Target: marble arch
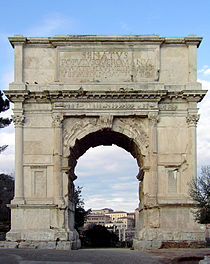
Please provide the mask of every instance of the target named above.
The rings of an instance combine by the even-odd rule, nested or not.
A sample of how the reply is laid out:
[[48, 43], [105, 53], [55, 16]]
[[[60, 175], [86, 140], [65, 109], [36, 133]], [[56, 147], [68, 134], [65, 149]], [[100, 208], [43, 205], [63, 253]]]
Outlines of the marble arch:
[[188, 194], [188, 184], [191, 179], [196, 177], [196, 126], [199, 119], [197, 103], [201, 101], [206, 93], [197, 81], [197, 50], [202, 39], [196, 36], [169, 38], [156, 35], [122, 36], [57, 36], [46, 38], [33, 38], [16, 35], [9, 39], [15, 54], [14, 81], [5, 93], [14, 104], [15, 144], [15, 195], [10, 205], [12, 217], [11, 229], [7, 234], [7, 241], [18, 247], [31, 247], [64, 249], [79, 248], [80, 242], [74, 227], [74, 203], [69, 199], [73, 191], [74, 169], [78, 158], [91, 146], [114, 143], [128, 150], [137, 160], [140, 169], [137, 177], [139, 181], [139, 204], [136, 210], [136, 236], [134, 242], [134, 248], [157, 248], [180, 244], [187, 246], [204, 242], [204, 233], [201, 227], [194, 222], [191, 212], [192, 202]]

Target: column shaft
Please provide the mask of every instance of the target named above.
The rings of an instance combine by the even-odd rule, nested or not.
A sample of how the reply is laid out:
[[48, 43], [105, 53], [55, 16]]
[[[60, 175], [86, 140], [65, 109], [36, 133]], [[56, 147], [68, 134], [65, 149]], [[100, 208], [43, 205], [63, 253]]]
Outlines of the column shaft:
[[199, 115], [195, 114], [188, 114], [187, 119], [189, 135], [189, 146], [191, 146], [190, 157], [191, 155], [191, 160], [190, 162], [192, 170], [191, 169], [192, 174], [192, 178], [196, 178], [197, 176], [197, 133], [196, 129], [197, 130], [196, 126], [199, 119]]
[[11, 202], [14, 203], [24, 203], [24, 186], [23, 167], [23, 126], [24, 116], [21, 114], [17, 115], [15, 115], [12, 117], [15, 125], [15, 196], [13, 201]]
[[58, 115], [54, 115], [56, 116], [53, 116], [54, 136], [54, 156], [53, 160], [54, 162], [53, 166], [54, 184], [54, 192], [55, 202], [60, 205], [63, 204], [63, 199], [62, 194], [63, 196], [62, 183], [63, 185], [62, 178], [62, 159], [61, 161], [62, 153], [62, 116]]

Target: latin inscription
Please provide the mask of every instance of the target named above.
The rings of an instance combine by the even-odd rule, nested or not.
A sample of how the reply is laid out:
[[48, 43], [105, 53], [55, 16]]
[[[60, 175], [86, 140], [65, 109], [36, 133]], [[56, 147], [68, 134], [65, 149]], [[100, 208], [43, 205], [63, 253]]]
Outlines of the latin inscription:
[[55, 103], [54, 105], [54, 109], [58, 109], [75, 110], [73, 109], [78, 110], [82, 109], [85, 110], [101, 110], [105, 109], [122, 110], [129, 110], [148, 109], [152, 109], [156, 108], [156, 104], [154, 103], [147, 103], [149, 102], [141, 103], [97, 103], [91, 102], [89, 103]]
[[76, 52], [72, 51], [60, 51], [59, 56], [59, 69], [60, 77], [61, 81], [77, 81], [84, 82], [93, 81], [97, 82], [104, 81], [139, 81], [143, 79], [155, 79], [157, 72], [156, 49], [143, 49], [139, 51], [80, 51]]

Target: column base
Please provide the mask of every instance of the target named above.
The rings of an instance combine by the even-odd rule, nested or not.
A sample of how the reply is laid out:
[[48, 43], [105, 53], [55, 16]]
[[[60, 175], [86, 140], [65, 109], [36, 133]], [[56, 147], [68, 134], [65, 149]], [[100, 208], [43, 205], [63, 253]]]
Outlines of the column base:
[[72, 241], [20, 241], [16, 242], [6, 241], [0, 241], [0, 248], [10, 248], [35, 249], [47, 249], [66, 250], [71, 250], [73, 245]]
[[13, 198], [15, 199], [11, 200], [11, 204], [14, 205], [24, 205], [25, 203], [25, 199], [21, 197], [15, 197]]
[[14, 230], [10, 230], [6, 235], [6, 240], [9, 241], [53, 241], [73, 241], [75, 236], [73, 231], [56, 231], [52, 230], [34, 231], [28, 231], [22, 230], [24, 231], [18, 230], [19, 231]]
[[20, 248], [53, 249], [64, 249], [62, 250], [79, 249], [81, 246], [81, 241], [80, 241], [78, 233], [75, 231], [55, 231], [51, 230], [41, 231], [16, 231], [10, 230], [6, 235], [6, 239], [4, 247], [8, 247], [9, 246], [14, 245], [15, 248]]
[[171, 248], [200, 248], [205, 247], [206, 244], [205, 239], [205, 233], [202, 231], [166, 231], [158, 229], [150, 229], [146, 230], [146, 229], [139, 232], [138, 238], [134, 239], [134, 248], [137, 249], [141, 250], [148, 249]]

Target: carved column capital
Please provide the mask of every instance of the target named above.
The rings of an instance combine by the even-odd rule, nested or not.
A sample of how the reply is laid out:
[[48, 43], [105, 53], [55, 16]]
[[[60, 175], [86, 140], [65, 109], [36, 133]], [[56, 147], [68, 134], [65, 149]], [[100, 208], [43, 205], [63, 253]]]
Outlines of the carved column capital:
[[153, 126], [156, 126], [159, 118], [159, 116], [158, 112], [149, 112], [148, 117], [148, 118]]
[[15, 114], [13, 115], [12, 116], [12, 120], [14, 123], [15, 127], [22, 127], [24, 123], [24, 115], [22, 114]]
[[62, 126], [63, 116], [64, 115], [60, 114], [55, 113], [57, 114], [52, 114], [52, 126], [56, 128], [61, 128]]
[[186, 118], [186, 122], [188, 123], [188, 126], [192, 126], [196, 127], [197, 125], [198, 120], [199, 122], [200, 115], [198, 114], [189, 114], [189, 112]]
[[101, 115], [99, 118], [98, 122], [99, 126], [101, 126], [103, 128], [112, 128], [113, 122], [113, 116], [108, 114], [106, 115]]

